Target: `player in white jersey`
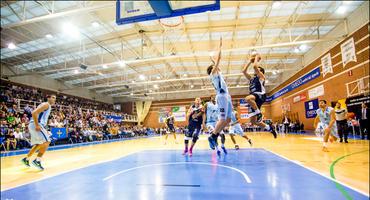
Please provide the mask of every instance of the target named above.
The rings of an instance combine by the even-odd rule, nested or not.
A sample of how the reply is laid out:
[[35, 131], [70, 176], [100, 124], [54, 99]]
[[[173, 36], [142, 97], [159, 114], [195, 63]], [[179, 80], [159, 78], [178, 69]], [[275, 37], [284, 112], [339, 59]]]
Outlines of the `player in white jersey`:
[[327, 143], [330, 137], [330, 141], [332, 142], [337, 140], [337, 130], [336, 123], [335, 112], [333, 108], [328, 106], [326, 100], [320, 100], [319, 103], [319, 107], [320, 107], [316, 112], [317, 115], [314, 121], [314, 127], [318, 128], [319, 120], [324, 129], [323, 144], [323, 151], [327, 152], [328, 151], [327, 147]]
[[233, 142], [235, 146], [235, 149], [239, 150], [239, 146], [236, 142], [234, 135], [237, 134], [241, 136], [247, 140], [251, 147], [252, 145], [252, 141], [243, 130], [239, 122], [237, 115], [238, 114], [236, 110], [233, 111], [233, 116], [231, 120], [230, 129], [229, 127], [229, 132], [231, 139]]
[[48, 120], [51, 110], [51, 106], [55, 104], [56, 99], [56, 95], [47, 95], [47, 101], [39, 105], [32, 113], [32, 117], [28, 126], [31, 137], [31, 145], [33, 146], [25, 158], [22, 159], [22, 163], [29, 167], [29, 160], [34, 153], [38, 150], [37, 158], [31, 162], [33, 165], [41, 170], [45, 169], [41, 166], [41, 159], [43, 155], [49, 146], [50, 142], [50, 135], [46, 129], [47, 124]]
[[207, 69], [207, 73], [210, 77], [213, 85], [216, 91], [216, 99], [219, 110], [218, 120], [215, 127], [214, 131], [208, 139], [210, 144], [211, 149], [215, 149], [217, 146], [217, 138], [221, 131], [229, 124], [231, 120], [233, 107], [230, 94], [229, 94], [227, 85], [224, 79], [219, 66], [221, 56], [222, 38], [220, 38], [219, 48], [216, 60], [212, 58], [212, 63]]
[[[214, 132], [216, 124], [218, 120], [219, 111], [218, 106], [216, 102], [215, 98], [213, 95], [210, 97], [210, 101], [205, 104], [204, 108], [205, 116], [203, 119], [203, 127], [207, 128], [204, 131], [208, 130], [211, 135]], [[223, 145], [225, 141], [225, 137], [223, 133], [221, 131], [221, 139]], [[216, 143], [215, 147], [217, 147], [217, 154], [220, 155], [221, 153], [218, 147], [217, 140]], [[226, 149], [224, 147], [223, 149], [225, 154], [227, 153]]]

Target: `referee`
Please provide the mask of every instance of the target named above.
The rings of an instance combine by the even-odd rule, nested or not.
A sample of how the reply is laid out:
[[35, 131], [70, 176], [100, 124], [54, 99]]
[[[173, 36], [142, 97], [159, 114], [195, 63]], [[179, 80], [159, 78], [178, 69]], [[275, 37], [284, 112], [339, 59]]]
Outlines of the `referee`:
[[343, 142], [343, 134], [344, 136], [344, 142], [347, 143], [348, 143], [348, 133], [347, 116], [347, 111], [345, 108], [341, 108], [341, 104], [338, 102], [337, 101], [335, 108], [335, 114], [338, 131], [339, 136], [340, 138], [340, 142]]

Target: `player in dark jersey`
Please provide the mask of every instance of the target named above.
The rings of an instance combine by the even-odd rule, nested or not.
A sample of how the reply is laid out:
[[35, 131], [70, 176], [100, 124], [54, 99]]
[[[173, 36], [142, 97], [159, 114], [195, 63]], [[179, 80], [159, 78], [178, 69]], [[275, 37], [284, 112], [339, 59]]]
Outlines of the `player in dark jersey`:
[[175, 142], [176, 144], [178, 143], [176, 137], [175, 128], [174, 126], [175, 118], [172, 113], [171, 110], [168, 114], [167, 112], [167, 116], [165, 120], [166, 129], [168, 130], [165, 131], [166, 137], [165, 135], [165, 140], [164, 144], [168, 143], [167, 142], [168, 137], [169, 133], [173, 133]]
[[[185, 145], [185, 149], [183, 153], [185, 156], [188, 152], [190, 157], [191, 156], [192, 156], [193, 147], [199, 138], [199, 134], [202, 128], [203, 119], [205, 116], [204, 109], [202, 105], [201, 104], [201, 100], [200, 98], [196, 98], [193, 105], [191, 105], [187, 112], [188, 126], [188, 130], [185, 134], [185, 138], [184, 141]], [[189, 150], [188, 148], [188, 144], [190, 139], [192, 140], [192, 144], [191, 145]]]
[[[265, 79], [266, 81], [265, 74], [264, 76], [265, 70], [260, 66], [261, 56], [257, 53], [253, 53], [250, 60], [244, 67], [242, 72], [249, 81], [249, 86], [250, 94], [245, 98], [247, 102], [251, 107], [253, 112], [250, 116], [251, 118], [251, 123], [257, 125], [266, 130], [271, 132], [274, 136], [275, 139], [277, 136], [275, 129], [273, 127], [262, 122], [263, 117], [260, 109], [262, 105], [266, 100]], [[252, 76], [246, 72], [251, 64], [253, 64], [255, 74]]]

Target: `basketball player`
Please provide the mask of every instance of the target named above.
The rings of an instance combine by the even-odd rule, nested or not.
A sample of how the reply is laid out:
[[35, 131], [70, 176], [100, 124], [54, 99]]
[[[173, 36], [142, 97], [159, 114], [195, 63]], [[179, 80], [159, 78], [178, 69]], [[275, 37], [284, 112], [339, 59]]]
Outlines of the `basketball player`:
[[235, 146], [236, 151], [237, 150], [239, 149], [239, 145], [237, 144], [235, 138], [233, 137], [237, 134], [241, 136], [247, 140], [251, 147], [252, 145], [252, 141], [244, 132], [239, 122], [239, 120], [237, 116], [237, 111], [235, 110], [234, 109], [233, 113], [230, 126], [229, 132], [231, 139], [233, 142]]
[[[204, 115], [204, 109], [202, 105], [201, 104], [201, 100], [200, 98], [196, 98], [193, 105], [191, 105], [187, 112], [188, 124], [188, 130], [185, 134], [184, 142], [185, 144], [185, 149], [183, 153], [185, 156], [188, 152], [190, 157], [191, 155], [192, 157], [194, 146], [199, 138], [199, 134], [202, 128], [202, 126]], [[188, 147], [189, 141], [191, 138], [192, 142], [192, 143], [189, 150]]]
[[215, 149], [217, 146], [217, 138], [220, 132], [229, 124], [231, 120], [233, 107], [230, 94], [229, 94], [227, 85], [224, 79], [219, 66], [221, 57], [222, 37], [220, 39], [219, 47], [217, 57], [215, 60], [212, 57], [212, 63], [207, 69], [207, 73], [210, 77], [213, 85], [216, 91], [216, 99], [219, 111], [219, 115], [218, 120], [216, 124], [215, 129], [211, 135], [208, 139], [211, 149]]
[[176, 145], [177, 143], [177, 142], [174, 124], [175, 117], [174, 117], [172, 112], [171, 111], [167, 113], [167, 116], [165, 120], [166, 128], [167, 130], [164, 132], [166, 133], [165, 140], [164, 144], [168, 143], [167, 142], [168, 137], [169, 133], [173, 133]]
[[[253, 53], [251, 58], [249, 62], [244, 66], [242, 71], [244, 75], [249, 81], [249, 86], [250, 94], [245, 98], [246, 102], [250, 105], [252, 109], [251, 118], [251, 123], [256, 125], [266, 130], [271, 132], [275, 139], [277, 136], [276, 132], [273, 126], [265, 124], [262, 120], [263, 117], [260, 109], [263, 103], [265, 102], [266, 98], [265, 81], [266, 79], [264, 75], [265, 71], [260, 65], [261, 56], [257, 53]], [[248, 69], [253, 62], [253, 66], [255, 74], [252, 76], [247, 73]]]
[[45, 128], [51, 111], [51, 106], [55, 104], [56, 99], [56, 95], [47, 95], [47, 101], [39, 105], [32, 113], [32, 117], [28, 126], [31, 137], [31, 145], [33, 146], [25, 158], [22, 159], [22, 163], [28, 167], [30, 166], [29, 161], [32, 155], [38, 150], [38, 153], [36, 159], [32, 161], [32, 164], [40, 170], [44, 170], [41, 164], [41, 159], [43, 155], [47, 149], [50, 143], [50, 136]]
[[[216, 124], [218, 120], [219, 111], [218, 107], [216, 103], [215, 97], [213, 95], [210, 97], [210, 101], [205, 104], [204, 108], [205, 116], [203, 119], [203, 128], [204, 126], [206, 131], [207, 129], [211, 134], [214, 132]], [[221, 141], [224, 145], [225, 139], [224, 141], [225, 137], [224, 134], [221, 134]], [[218, 150], [218, 145], [216, 145], [217, 149], [217, 154], [220, 155], [221, 153], [219, 149]], [[227, 153], [225, 148], [223, 148], [225, 154]]]
[[320, 100], [319, 103], [319, 109], [316, 111], [317, 115], [314, 121], [314, 127], [317, 128], [319, 120], [324, 128], [323, 146], [322, 150], [326, 152], [328, 151], [327, 147], [327, 143], [330, 137], [330, 141], [332, 142], [337, 140], [337, 137], [334, 135], [337, 135], [337, 130], [336, 123], [335, 112], [333, 108], [328, 106], [326, 100]]

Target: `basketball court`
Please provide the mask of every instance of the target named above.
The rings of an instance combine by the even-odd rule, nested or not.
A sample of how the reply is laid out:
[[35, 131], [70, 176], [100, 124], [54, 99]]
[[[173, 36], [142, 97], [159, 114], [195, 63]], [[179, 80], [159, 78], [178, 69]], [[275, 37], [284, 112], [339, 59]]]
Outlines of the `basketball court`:
[[[21, 160], [29, 153], [29, 148], [6, 150], [6, 135], [1, 153], [1, 200], [66, 199], [172, 199], [176, 200], [213, 199], [281, 199], [286, 200], [307, 199], [369, 199], [369, 142], [367, 129], [362, 129], [365, 114], [361, 109], [361, 103], [369, 105], [369, 1], [152, 1], [1, 1], [1, 82], [39, 88], [56, 93], [56, 105], [72, 96], [107, 104], [114, 109], [115, 114], [104, 115], [108, 119], [126, 127], [145, 127], [146, 134], [125, 136], [73, 143], [68, 130], [61, 126], [50, 133], [55, 139], [42, 158], [43, 170], [22, 165]], [[254, 145], [250, 145], [241, 135], [235, 135], [238, 150], [227, 133], [225, 145], [227, 152], [210, 149], [212, 131], [203, 127], [199, 138], [187, 134], [193, 115], [188, 114], [200, 97], [202, 106], [211, 100], [221, 86], [215, 86], [206, 71], [218, 53], [219, 45], [221, 54], [220, 69], [227, 85], [238, 120]], [[260, 55], [265, 77], [263, 85], [266, 90], [266, 100], [260, 110], [268, 129], [252, 126], [250, 114], [254, 112], [247, 98], [252, 82], [248, 82], [242, 71], [252, 55]], [[313, 123], [323, 99], [333, 108], [340, 101], [348, 113], [348, 139], [324, 142], [326, 132], [315, 127]], [[33, 99], [17, 99], [18, 110], [24, 110], [29, 104], [37, 106], [41, 103]], [[166, 128], [171, 115], [174, 120], [174, 132]], [[189, 155], [184, 143], [188, 140], [193, 145]], [[277, 139], [270, 134], [272, 125], [277, 130]], [[287, 120], [299, 126], [284, 126]], [[258, 69], [251, 67], [246, 72], [252, 74]], [[95, 113], [94, 109], [88, 108], [87, 113]], [[76, 112], [86, 113], [85, 108]], [[176, 132], [176, 141], [171, 135]]]

